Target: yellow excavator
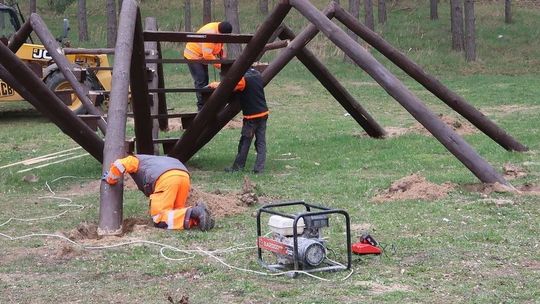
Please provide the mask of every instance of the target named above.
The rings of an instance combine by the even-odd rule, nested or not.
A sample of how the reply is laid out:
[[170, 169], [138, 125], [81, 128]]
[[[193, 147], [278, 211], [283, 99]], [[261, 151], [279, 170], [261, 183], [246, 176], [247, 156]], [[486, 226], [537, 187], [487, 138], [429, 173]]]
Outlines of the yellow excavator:
[[[54, 62], [48, 52], [43, 45], [34, 44], [30, 36], [27, 43], [23, 44], [16, 54], [23, 61], [43, 80], [47, 87], [56, 92], [67, 91], [71, 98], [66, 98], [64, 92], [62, 100], [75, 114], [84, 114], [86, 111], [82, 103], [73, 91], [71, 86]], [[90, 91], [110, 91], [111, 87], [111, 70], [101, 69], [91, 69], [97, 67], [109, 67], [108, 57], [104, 54], [95, 55], [91, 54], [75, 54], [73, 55], [65, 55], [68, 61], [84, 69], [88, 68], [86, 79], [84, 83]], [[10, 37], [20, 29], [21, 25], [20, 19], [24, 22], [24, 18], [20, 12], [18, 5], [9, 6], [0, 3], [0, 43], [8, 44]], [[0, 79], [0, 103], [18, 101], [24, 100], [16, 91]], [[101, 94], [97, 94], [95, 98], [91, 98], [94, 102], [96, 106], [101, 107], [106, 105], [107, 99]], [[66, 37], [69, 26], [66, 19], [64, 19], [64, 33], [58, 40], [62, 41]]]

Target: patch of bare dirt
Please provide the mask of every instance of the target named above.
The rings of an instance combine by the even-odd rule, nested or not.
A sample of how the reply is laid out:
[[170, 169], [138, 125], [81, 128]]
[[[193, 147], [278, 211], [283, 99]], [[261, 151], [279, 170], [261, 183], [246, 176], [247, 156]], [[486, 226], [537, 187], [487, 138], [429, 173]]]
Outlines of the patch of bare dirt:
[[498, 183], [477, 183], [473, 184], [468, 184], [461, 186], [466, 190], [472, 192], [477, 192], [485, 195], [489, 195], [494, 192], [499, 193], [515, 192], [515, 190], [511, 187]]
[[400, 179], [392, 184], [389, 188], [383, 191], [374, 197], [371, 201], [378, 202], [382, 202], [402, 200], [434, 200], [446, 197], [449, 192], [454, 189], [455, 185], [450, 183], [444, 183], [440, 185], [426, 181], [425, 177], [418, 174], [413, 174]]
[[[98, 234], [98, 224], [84, 222], [79, 224], [76, 228], [64, 233], [68, 238], [74, 241], [95, 240], [102, 239]], [[147, 230], [147, 228], [153, 227], [153, 223], [149, 217], [147, 218], [127, 218], [123, 220], [122, 227], [122, 231], [121, 235], [129, 234], [135, 232], [139, 232]]]
[[527, 105], [517, 104], [511, 104], [509, 105], [502, 105], [490, 107], [483, 108], [482, 111], [485, 114], [491, 116], [496, 116], [494, 115], [502, 116], [509, 115], [518, 112], [532, 112], [540, 110], [540, 106]]
[[227, 193], [217, 190], [213, 193], [207, 193], [200, 190], [195, 187], [192, 187], [190, 194], [188, 198], [187, 205], [191, 206], [196, 204], [197, 202], [202, 201], [206, 203], [214, 217], [218, 218], [246, 212], [249, 206], [260, 203], [259, 197], [256, 193], [256, 184], [252, 183], [250, 179], [245, 175], [242, 190], [238, 192]]
[[527, 176], [527, 174], [525, 170], [519, 166], [508, 163], [507, 163], [503, 165], [503, 169], [504, 177], [507, 179], [514, 179], [523, 177]]
[[170, 118], [168, 121], [168, 130], [166, 131], [178, 131], [182, 130], [182, 127], [181, 118]]
[[[452, 117], [441, 114], [438, 114], [439, 118], [447, 125], [459, 135], [465, 135], [472, 134], [477, 132], [477, 130], [474, 126], [467, 122], [467, 121]], [[426, 135], [430, 135], [432, 134], [419, 123], [410, 128], [414, 132]]]
[[385, 129], [387, 133], [386, 137], [396, 137], [401, 136], [411, 131], [410, 130], [409, 128], [396, 127], [386, 127]]
[[540, 195], [540, 185], [537, 185], [529, 183], [525, 183], [524, 185], [516, 187], [522, 194], [535, 195]]
[[355, 285], [364, 287], [368, 288], [370, 293], [376, 295], [378, 295], [393, 292], [409, 292], [413, 290], [410, 286], [405, 285], [401, 284], [397, 284], [384, 285], [376, 282], [370, 281], [357, 281], [359, 282], [355, 282]]

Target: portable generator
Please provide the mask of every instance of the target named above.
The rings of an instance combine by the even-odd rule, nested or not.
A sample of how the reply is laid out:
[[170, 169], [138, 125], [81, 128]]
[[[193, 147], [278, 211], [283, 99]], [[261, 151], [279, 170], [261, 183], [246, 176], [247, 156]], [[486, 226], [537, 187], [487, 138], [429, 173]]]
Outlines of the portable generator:
[[[332, 209], [311, 204], [300, 201], [267, 204], [257, 211], [257, 231], [258, 261], [264, 267], [272, 271], [290, 271], [292, 278], [300, 272], [332, 271], [350, 269], [351, 265], [351, 250], [350, 221], [348, 213], [339, 209]], [[330, 218], [334, 215], [343, 216], [345, 220], [346, 239], [345, 244], [347, 252], [346, 261], [339, 262], [328, 258], [329, 247], [322, 233], [323, 228], [329, 227]], [[265, 214], [269, 214], [268, 227], [269, 232], [263, 236], [263, 230], [261, 226], [261, 217]], [[271, 252], [275, 259], [275, 263], [268, 263], [263, 257], [263, 250]], [[290, 213], [282, 212], [286, 209], [293, 209], [301, 206], [301, 212]]]

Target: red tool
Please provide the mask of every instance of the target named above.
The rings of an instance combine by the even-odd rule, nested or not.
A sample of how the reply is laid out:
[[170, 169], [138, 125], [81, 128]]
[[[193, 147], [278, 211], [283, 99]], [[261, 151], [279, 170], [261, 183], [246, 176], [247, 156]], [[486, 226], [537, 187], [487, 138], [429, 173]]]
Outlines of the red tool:
[[377, 255], [382, 253], [382, 251], [380, 247], [378, 247], [378, 244], [373, 237], [372, 237], [368, 234], [364, 234], [360, 237], [360, 241], [352, 244], [352, 252], [359, 255], [373, 254], [377, 254]]

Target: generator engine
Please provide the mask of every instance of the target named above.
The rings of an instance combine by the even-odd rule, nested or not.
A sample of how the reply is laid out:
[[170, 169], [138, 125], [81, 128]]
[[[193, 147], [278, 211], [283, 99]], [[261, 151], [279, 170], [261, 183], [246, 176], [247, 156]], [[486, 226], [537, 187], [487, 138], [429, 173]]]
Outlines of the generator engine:
[[[322, 228], [329, 226], [329, 220], [328, 215], [315, 215], [305, 216], [297, 221], [297, 233], [298, 263], [306, 267], [313, 267], [318, 266], [325, 260], [327, 253], [326, 243], [322, 236]], [[285, 265], [294, 265], [294, 236], [293, 225], [294, 219], [277, 215], [272, 215], [269, 220], [268, 225], [272, 233], [271, 238], [259, 238], [259, 243], [260, 247], [274, 252], [278, 264]]]

